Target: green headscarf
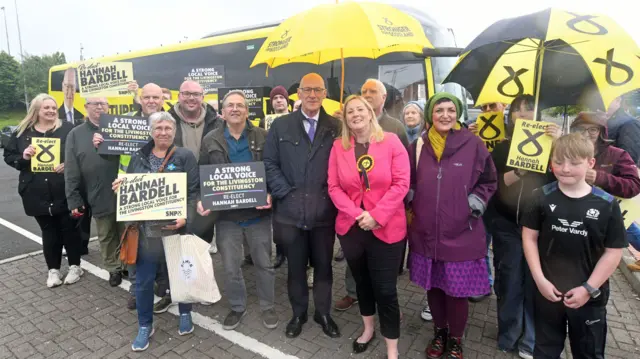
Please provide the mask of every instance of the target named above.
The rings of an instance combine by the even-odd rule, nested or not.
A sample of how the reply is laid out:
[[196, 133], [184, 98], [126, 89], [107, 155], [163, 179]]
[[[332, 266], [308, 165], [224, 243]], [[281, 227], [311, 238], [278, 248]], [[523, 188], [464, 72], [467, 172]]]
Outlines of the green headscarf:
[[433, 109], [438, 101], [442, 99], [447, 99], [454, 103], [456, 109], [458, 120], [462, 114], [462, 109], [463, 109], [461, 100], [456, 96], [452, 94], [445, 92], [438, 92], [428, 100], [426, 104], [424, 113], [425, 121], [431, 126], [433, 123], [432, 117], [433, 115]]

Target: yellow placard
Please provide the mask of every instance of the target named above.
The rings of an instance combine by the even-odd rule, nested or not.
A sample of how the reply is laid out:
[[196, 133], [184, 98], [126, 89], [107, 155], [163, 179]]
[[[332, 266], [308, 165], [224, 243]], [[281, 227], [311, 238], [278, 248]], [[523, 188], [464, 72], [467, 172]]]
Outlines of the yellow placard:
[[517, 119], [515, 123], [509, 154], [507, 161], [507, 166], [541, 173], [546, 173], [552, 148], [552, 137], [545, 135], [545, 128], [552, 123]]
[[55, 168], [60, 164], [61, 143], [59, 138], [52, 138], [34, 137], [31, 144], [36, 148], [35, 154], [31, 159], [31, 172], [55, 172]]
[[504, 112], [488, 112], [486, 113], [481, 113], [476, 120], [478, 130], [477, 134], [484, 142], [490, 152], [492, 152], [496, 145], [505, 138]]
[[124, 178], [117, 192], [117, 222], [128, 221], [167, 220], [187, 217], [187, 180], [186, 173], [150, 173], [146, 174], [120, 174], [117, 178]]
[[129, 82], [134, 81], [132, 62], [95, 62], [86, 62], [79, 65], [77, 69], [78, 77], [78, 81], [81, 97], [108, 97], [131, 96], [131, 93], [127, 89]]
[[623, 217], [625, 228], [629, 228], [634, 221], [640, 219], [640, 195], [633, 198], [628, 199], [616, 198], [619, 204], [621, 212]]

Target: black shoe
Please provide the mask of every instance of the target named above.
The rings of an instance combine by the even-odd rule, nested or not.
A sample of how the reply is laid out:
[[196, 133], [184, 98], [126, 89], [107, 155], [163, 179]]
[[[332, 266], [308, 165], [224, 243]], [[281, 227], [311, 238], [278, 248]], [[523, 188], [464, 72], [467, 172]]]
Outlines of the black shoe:
[[283, 254], [279, 254], [276, 256], [276, 260], [274, 266], [273, 264], [274, 269], [276, 269], [280, 267], [284, 264], [285, 260], [285, 256]]
[[364, 343], [361, 343], [357, 342], [358, 338], [355, 339], [353, 343], [353, 351], [356, 355], [357, 354], [365, 352], [368, 348], [368, 346], [372, 341], [375, 337], [375, 331], [373, 335], [368, 342]]
[[301, 333], [303, 324], [305, 324], [306, 323], [308, 318], [306, 314], [305, 314], [301, 316], [295, 316], [291, 319], [287, 325], [286, 329], [285, 334], [287, 338], [294, 338], [298, 337]]
[[339, 338], [341, 335], [337, 325], [333, 320], [330, 315], [320, 315], [316, 314], [314, 317], [314, 321], [319, 324], [320, 324], [322, 328], [324, 333], [328, 336], [332, 338]]
[[254, 263], [250, 255], [246, 255], [244, 260], [244, 264], [249, 265], [254, 265]]
[[129, 279], [129, 274], [128, 270], [124, 270], [121, 272], [122, 274], [123, 279]]
[[112, 287], [114, 287], [119, 286], [122, 282], [122, 276], [121, 272], [114, 272], [110, 273], [109, 281], [109, 285]]
[[135, 295], [130, 295], [130, 296], [127, 302], [127, 309], [131, 310], [135, 310], [136, 308], [136, 299]]

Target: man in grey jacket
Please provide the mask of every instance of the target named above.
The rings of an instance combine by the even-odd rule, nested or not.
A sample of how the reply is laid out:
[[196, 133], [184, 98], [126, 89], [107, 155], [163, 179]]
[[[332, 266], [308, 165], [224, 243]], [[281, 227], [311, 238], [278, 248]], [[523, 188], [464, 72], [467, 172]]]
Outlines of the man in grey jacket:
[[[114, 287], [120, 284], [122, 277], [123, 266], [119, 258], [119, 241], [123, 226], [116, 222], [116, 198], [111, 186], [118, 173], [118, 156], [107, 156], [99, 155], [92, 141], [94, 133], [99, 133], [99, 121], [100, 115], [108, 111], [108, 103], [106, 98], [87, 98], [85, 106], [87, 114], [87, 122], [75, 128], [69, 133], [65, 150], [65, 188], [68, 205], [74, 217], [82, 217], [86, 205], [91, 206], [92, 214], [96, 221], [101, 255], [104, 267], [110, 274], [109, 284]], [[86, 191], [87, 204], [81, 196], [82, 191]]]

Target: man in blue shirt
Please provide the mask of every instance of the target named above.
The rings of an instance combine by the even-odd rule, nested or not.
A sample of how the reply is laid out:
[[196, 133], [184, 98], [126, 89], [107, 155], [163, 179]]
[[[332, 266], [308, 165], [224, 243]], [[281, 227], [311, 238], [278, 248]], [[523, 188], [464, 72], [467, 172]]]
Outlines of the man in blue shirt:
[[[223, 322], [223, 329], [232, 330], [236, 328], [246, 313], [247, 294], [241, 267], [243, 256], [243, 241], [247, 242], [257, 273], [256, 287], [262, 313], [261, 317], [264, 327], [271, 329], [276, 328], [279, 322], [278, 317], [274, 309], [274, 290], [275, 272], [271, 263], [272, 248], [271, 223], [271, 199], [270, 194], [267, 198], [267, 206], [254, 208], [230, 210], [217, 212], [216, 237], [218, 249], [221, 254], [225, 273], [225, 287], [231, 310]], [[222, 100], [222, 111], [226, 124], [206, 135], [202, 141], [199, 160], [200, 165], [251, 162], [262, 161], [262, 155], [267, 133], [264, 129], [252, 125], [248, 118], [248, 103], [243, 92], [239, 90], [232, 90]], [[205, 217], [211, 214], [210, 210], [204, 210], [201, 202], [198, 202], [198, 212]]]

